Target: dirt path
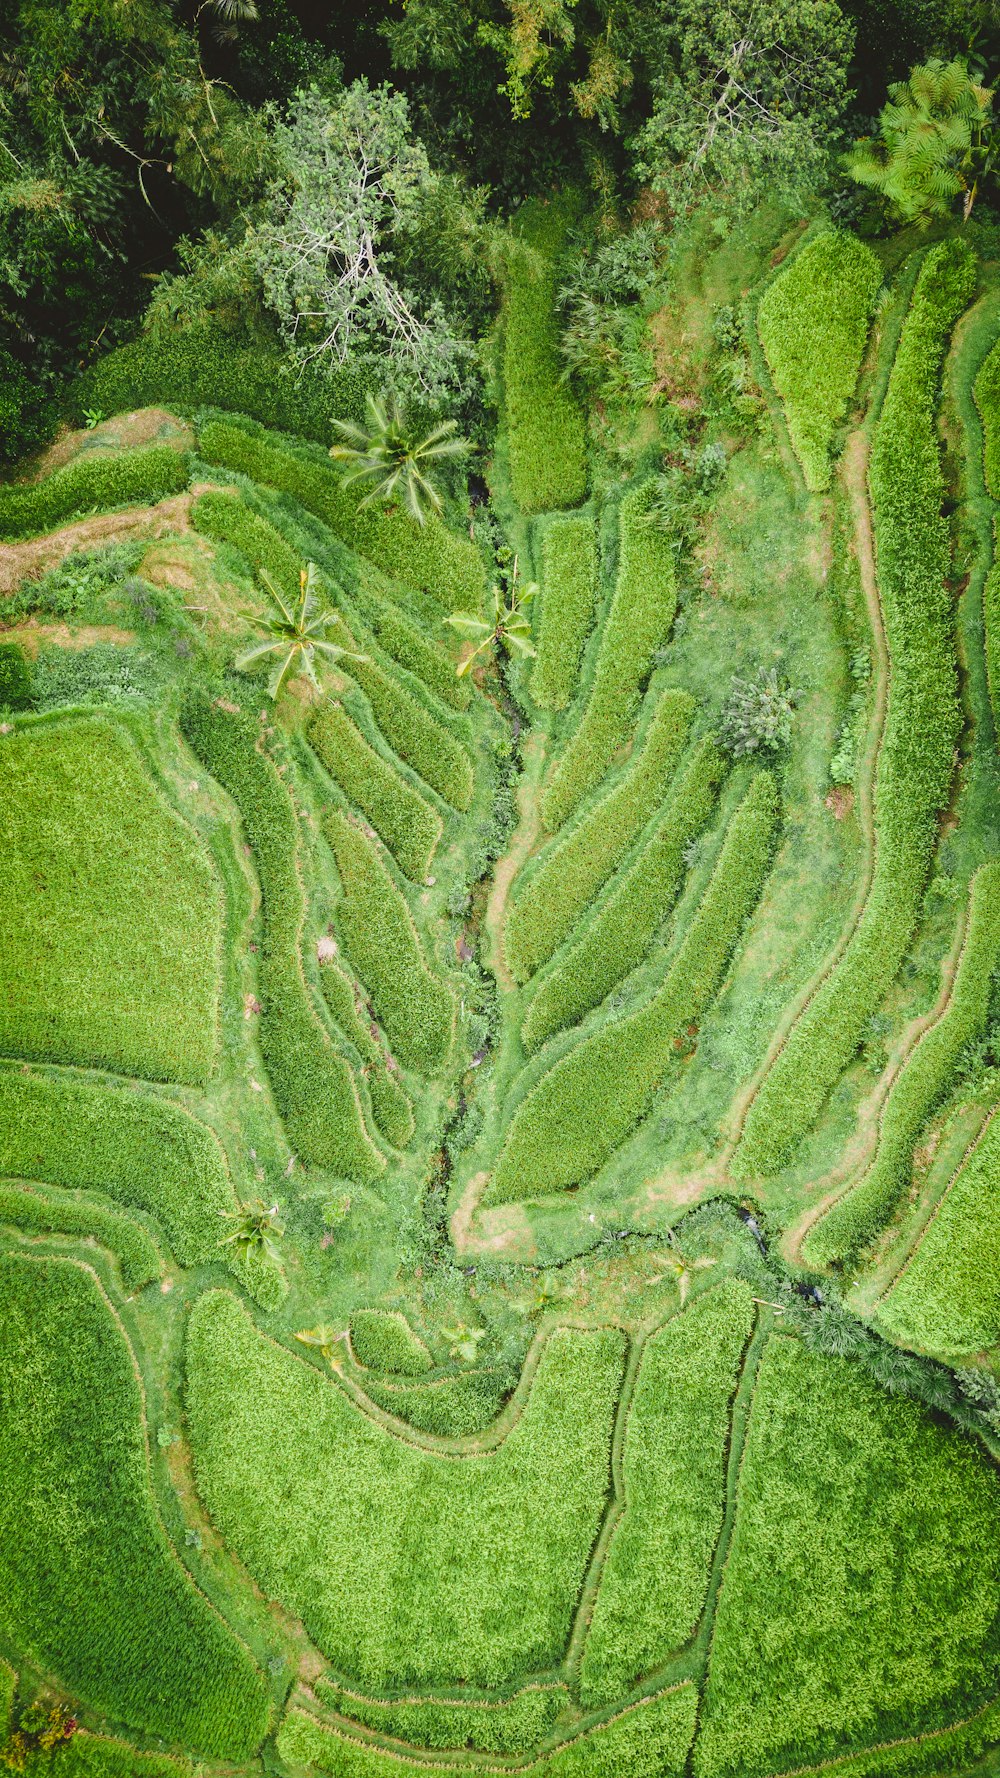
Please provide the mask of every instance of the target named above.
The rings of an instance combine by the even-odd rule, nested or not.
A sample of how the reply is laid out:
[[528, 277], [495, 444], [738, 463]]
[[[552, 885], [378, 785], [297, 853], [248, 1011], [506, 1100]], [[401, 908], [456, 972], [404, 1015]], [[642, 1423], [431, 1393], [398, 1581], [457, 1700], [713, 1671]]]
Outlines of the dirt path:
[[29, 659], [35, 659], [42, 644], [50, 644], [70, 650], [84, 649], [102, 641], [126, 646], [136, 641], [135, 633], [112, 625], [81, 625], [70, 629], [68, 625], [60, 623], [46, 624], [33, 621], [7, 629], [0, 629], [4, 641], [16, 641]]
[[507, 851], [497, 863], [484, 915], [484, 926], [489, 942], [490, 964], [501, 988], [508, 992], [515, 991], [516, 984], [507, 966], [504, 952], [503, 935], [507, 903], [513, 881], [537, 843], [540, 826], [540, 783], [544, 761], [544, 737], [536, 732], [529, 736], [524, 746], [524, 767], [518, 793], [520, 818]]
[[190, 530], [190, 507], [196, 490], [190, 490], [150, 506], [136, 507], [80, 519], [42, 537], [0, 544], [0, 594], [11, 593], [26, 579], [35, 579], [70, 555], [91, 549], [98, 545], [109, 545], [142, 535], [156, 537]]
[[876, 869], [875, 785], [887, 711], [890, 664], [877, 581], [874, 542], [867, 488], [868, 440], [863, 428], [851, 434], [841, 460], [840, 471], [851, 509], [858, 565], [871, 631], [874, 654], [874, 697], [868, 736], [858, 775], [857, 790], [858, 819], [864, 846], [864, 868], [852, 911], [834, 949], [796, 999], [786, 1009], [776, 1028], [762, 1062], [731, 1110], [731, 1133], [720, 1164], [727, 1167], [739, 1144], [749, 1111], [762, 1085], [784, 1047], [793, 1028], [839, 964], [862, 918]]
[[486, 1255], [503, 1258], [515, 1263], [532, 1264], [537, 1258], [537, 1245], [530, 1221], [522, 1205], [514, 1203], [480, 1212], [480, 1200], [490, 1177], [489, 1172], [483, 1171], [471, 1176], [450, 1219], [450, 1231], [453, 1244], [459, 1256]]

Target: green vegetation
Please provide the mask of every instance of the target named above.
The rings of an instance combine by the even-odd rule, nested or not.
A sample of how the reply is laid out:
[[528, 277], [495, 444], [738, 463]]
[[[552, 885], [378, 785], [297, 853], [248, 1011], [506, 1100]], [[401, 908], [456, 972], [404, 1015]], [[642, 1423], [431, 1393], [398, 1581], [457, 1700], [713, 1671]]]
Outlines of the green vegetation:
[[829, 487], [831, 445], [856, 386], [872, 313], [882, 284], [881, 266], [871, 248], [851, 234], [829, 230], [812, 238], [767, 289], [758, 309], [758, 327], [776, 388], [783, 399], [791, 439], [809, 490], [818, 491]]
[[476, 1369], [415, 1384], [389, 1383], [374, 1377], [364, 1378], [365, 1391], [378, 1406], [417, 1430], [446, 1438], [465, 1437], [483, 1432], [491, 1426], [515, 1380], [508, 1371], [490, 1369]]
[[947, 1190], [921, 1240], [878, 1311], [878, 1322], [894, 1338], [916, 1348], [952, 1359], [994, 1347], [1000, 1338], [1000, 1217], [997, 1204], [997, 1182], [1000, 1169], [1000, 1123], [993, 1117]]
[[769, 863], [778, 813], [776, 788], [770, 774], [759, 773], [729, 824], [724, 844], [705, 894], [660, 986], [639, 1010], [610, 1020], [559, 1059], [516, 1107], [488, 1195], [493, 1202], [534, 1196], [576, 1185], [598, 1170], [647, 1112], [654, 1092], [664, 1080], [689, 1028], [697, 1023], [717, 991], [731, 953], [758, 898]]
[[442, 717], [436, 716], [396, 677], [370, 659], [363, 662], [347, 662], [346, 668], [366, 696], [378, 726], [389, 745], [421, 778], [447, 802], [460, 811], [468, 810], [472, 802], [474, 787], [473, 764], [466, 749], [449, 730]]
[[432, 514], [440, 518], [444, 504], [433, 479], [438, 464], [466, 456], [469, 442], [457, 436], [457, 421], [442, 421], [421, 438], [407, 421], [394, 394], [385, 401], [368, 393], [364, 423], [334, 421], [337, 440], [329, 451], [332, 458], [345, 466], [340, 475], [345, 488], [358, 483], [370, 483], [360, 502], [361, 509], [377, 504], [388, 510], [400, 501], [410, 519], [422, 526]]
[[549, 519], [543, 532], [541, 551], [542, 602], [537, 631], [538, 658], [531, 679], [532, 696], [540, 708], [558, 710], [566, 707], [576, 687], [580, 657], [593, 620], [596, 570], [594, 523], [590, 514], [572, 514]]
[[395, 1738], [429, 1748], [471, 1747], [489, 1753], [512, 1755], [532, 1749], [549, 1732], [569, 1694], [561, 1684], [533, 1685], [502, 1700], [377, 1701], [347, 1691], [328, 1680], [320, 1680], [315, 1688], [320, 1699], [341, 1715]]
[[687, 737], [694, 709], [693, 700], [685, 692], [665, 691], [656, 703], [636, 752], [611, 785], [586, 809], [586, 813], [543, 851], [537, 865], [516, 882], [503, 937], [508, 966], [521, 982], [544, 964], [574, 927], [604, 883], [629, 852], [637, 834], [658, 809]]
[[444, 1061], [451, 1043], [455, 1013], [452, 993], [428, 965], [411, 914], [375, 844], [342, 811], [334, 810], [325, 819], [323, 828], [333, 850], [343, 893], [337, 909], [337, 924], [349, 961], [370, 995], [378, 1017], [395, 1052], [405, 1065], [430, 1072]]
[[142, 1393], [134, 1361], [120, 1324], [92, 1272], [74, 1262], [8, 1257], [0, 1261], [5, 1309], [0, 1334], [4, 1387], [0, 1409], [0, 1632], [88, 1704], [128, 1726], [228, 1761], [248, 1758], [268, 1730], [269, 1709], [264, 1681], [245, 1650], [188, 1576], [167, 1540], [152, 1501]]
[[[636, 1705], [541, 1758], [502, 1769], [536, 1778], [584, 1778], [591, 1774], [629, 1773], [630, 1778], [681, 1778], [696, 1725], [697, 1693], [691, 1684], [683, 1684]], [[313, 1764], [333, 1778], [417, 1778], [420, 1773], [442, 1774], [455, 1766], [408, 1760], [397, 1752], [384, 1752], [349, 1739], [300, 1710], [293, 1710], [283, 1721], [276, 1740], [280, 1755], [292, 1765]]]
[[767, 1346], [758, 1376], [741, 1472], [735, 1526], [718, 1608], [695, 1769], [700, 1778], [737, 1771], [750, 1777], [817, 1763], [875, 1740], [889, 1740], [969, 1714], [995, 1686], [993, 1627], [1000, 1599], [1000, 1571], [993, 1529], [997, 1508], [997, 1477], [973, 1441], [933, 1423], [915, 1402], [889, 1397], [856, 1366], [808, 1352], [799, 1343], [775, 1337]]
[[984, 472], [987, 489], [994, 500], [1000, 500], [1000, 341], [998, 341], [984, 359], [974, 382], [974, 397], [982, 423], [984, 447]]
[[112, 1252], [118, 1262], [126, 1290], [132, 1294], [160, 1276], [161, 1262], [155, 1244], [145, 1229], [133, 1220], [109, 1208], [90, 1194], [71, 1193], [60, 1189], [49, 1190], [0, 1182], [0, 1222], [33, 1231], [55, 1231], [93, 1239]]
[[449, 651], [430, 639], [414, 618], [406, 613], [387, 590], [382, 577], [372, 568], [363, 568], [357, 587], [352, 590], [351, 602], [386, 653], [399, 665], [416, 675], [434, 696], [458, 710], [467, 710], [470, 700], [469, 686], [456, 676], [454, 661]]
[[403, 1315], [397, 1311], [359, 1309], [352, 1315], [350, 1329], [353, 1354], [360, 1365], [395, 1376], [418, 1376], [432, 1367], [431, 1356], [424, 1342], [416, 1335]]
[[186, 488], [188, 477], [187, 457], [167, 445], [154, 447], [111, 456], [81, 455], [66, 467], [29, 487], [5, 487], [0, 490], [0, 536], [9, 540], [40, 535], [84, 513], [107, 511], [134, 504], [157, 502]]
[[508, 247], [504, 281], [502, 374], [505, 420], [512, 490], [517, 504], [527, 514], [576, 505], [585, 497], [587, 477], [584, 419], [561, 374], [554, 303], [556, 287], [556, 262], [577, 207], [569, 200], [525, 204], [517, 216], [520, 239]]
[[925, 1121], [949, 1085], [961, 1052], [981, 1034], [988, 1020], [993, 976], [1000, 954], [1000, 862], [983, 866], [973, 879], [963, 947], [948, 1003], [940, 1019], [924, 1034], [894, 1084], [880, 1121], [877, 1152], [872, 1165], [846, 1196], [834, 1204], [804, 1243], [804, 1255], [811, 1264], [826, 1265], [837, 1259], [850, 1259], [884, 1227], [909, 1182], [913, 1152]]
[[251, 510], [236, 491], [209, 490], [198, 495], [191, 506], [191, 522], [200, 533], [216, 541], [224, 542], [239, 550], [253, 571], [264, 570], [288, 594], [293, 594], [297, 586], [300, 564], [299, 554], [267, 520]]
[[970, 296], [975, 277], [973, 257], [961, 241], [949, 240], [932, 248], [923, 262], [905, 322], [875, 438], [870, 467], [882, 607], [890, 662], [889, 698], [875, 784], [876, 861], [864, 911], [845, 951], [796, 1023], [750, 1107], [737, 1157], [742, 1175], [774, 1173], [787, 1162], [809, 1130], [900, 967], [913, 934], [936, 833], [937, 816], [948, 797], [959, 721], [954, 634], [948, 589], [949, 533], [941, 511], [944, 489], [934, 412], [941, 363], [951, 328]]
[[300, 446], [295, 447], [247, 421], [211, 419], [200, 428], [199, 451], [208, 462], [219, 464], [292, 496], [325, 523], [343, 541], [395, 579], [432, 595], [443, 603], [457, 601], [474, 610], [482, 600], [485, 579], [481, 559], [468, 539], [459, 538], [435, 518], [420, 527], [403, 514], [385, 514], [370, 508], [360, 509], [357, 498], [345, 487], [325, 459]]
[[289, 795], [270, 759], [256, 748], [259, 727], [246, 717], [201, 694], [189, 698], [182, 714], [183, 733], [208, 770], [234, 799], [253, 855], [261, 887], [264, 937], [258, 962], [258, 988], [262, 1006], [260, 1032], [261, 1047], [274, 1094], [289, 1140], [304, 1160], [365, 1178], [381, 1173], [385, 1163], [365, 1134], [357, 1090], [347, 1060], [333, 1048], [310, 1001], [302, 975], [298, 945], [304, 916], [301, 886], [296, 868], [297, 826]]
[[641, 1677], [661, 1666], [692, 1632], [705, 1600], [711, 1557], [722, 1521], [729, 1406], [755, 1314], [748, 1287], [734, 1280], [705, 1294], [653, 1336], [645, 1348], [629, 1415], [623, 1458], [625, 1509], [612, 1537], [589, 1630], [581, 1673], [581, 1695], [587, 1705], [607, 1704], [628, 1693]]
[[414, 1133], [414, 1118], [407, 1094], [394, 1076], [390, 1058], [362, 1000], [360, 990], [333, 960], [326, 960], [321, 971], [321, 985], [327, 1006], [342, 1035], [355, 1047], [362, 1059], [362, 1068], [371, 1099], [375, 1120], [386, 1141], [400, 1149], [407, 1146]]
[[4, 931], [0, 968], [0, 1048], [9, 1055], [97, 1065], [148, 1078], [198, 1083], [207, 1079], [215, 1054], [217, 979], [221, 916], [219, 889], [197, 838], [160, 796], [128, 732], [102, 715], [80, 720], [29, 725], [0, 739], [0, 765], [6, 790], [0, 824], [0, 898]]
[[427, 875], [442, 831], [442, 819], [413, 786], [364, 739], [340, 703], [327, 699], [309, 723], [309, 739], [320, 760], [350, 802], [370, 820], [402, 870], [413, 882], [422, 882]]
[[0, 707], [11, 710], [20, 710], [30, 706], [33, 692], [33, 676], [29, 665], [22, 650], [17, 643], [0, 643]]
[[187, 1402], [199, 1489], [216, 1523], [266, 1593], [300, 1615], [312, 1637], [341, 1673], [376, 1691], [422, 1684], [500, 1687], [560, 1658], [607, 1490], [611, 1427], [622, 1367], [622, 1336], [613, 1330], [559, 1330], [550, 1337], [522, 1413], [500, 1446], [479, 1456], [448, 1458], [399, 1443], [352, 1406], [337, 1385], [260, 1335], [233, 1297], [214, 1292], [199, 1299], [189, 1325]]
[[666, 640], [676, 611], [676, 584], [673, 555], [669, 538], [649, 523], [646, 514], [647, 491], [641, 486], [624, 495], [620, 509], [618, 573], [611, 607], [604, 627], [594, 677], [582, 717], [545, 790], [542, 806], [543, 819], [551, 832], [560, 826], [606, 773], [617, 749], [631, 736], [641, 694], [659, 648]]
[[557, 952], [538, 983], [524, 1019], [521, 1037], [530, 1052], [558, 1029], [578, 1021], [644, 960], [673, 904], [683, 879], [685, 852], [710, 818], [724, 765], [712, 741], [704, 741], [680, 774], [662, 814], [645, 832], [630, 863], [622, 867], [593, 904], [578, 932]]

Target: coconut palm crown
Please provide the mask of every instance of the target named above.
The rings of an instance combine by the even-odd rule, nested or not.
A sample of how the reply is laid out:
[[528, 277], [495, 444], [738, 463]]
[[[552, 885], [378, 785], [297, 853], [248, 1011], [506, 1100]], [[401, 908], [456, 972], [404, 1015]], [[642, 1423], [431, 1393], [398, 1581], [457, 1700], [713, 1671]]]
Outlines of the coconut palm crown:
[[247, 611], [240, 613], [266, 638], [238, 656], [234, 665], [241, 671], [271, 656], [276, 657], [268, 682], [268, 694], [276, 700], [284, 683], [293, 673], [304, 672], [315, 687], [319, 689], [315, 656], [320, 655], [334, 662], [344, 658], [360, 662], [364, 658], [329, 640], [326, 631], [335, 623], [341, 622], [340, 616], [321, 605], [319, 595], [322, 578], [316, 564], [310, 561], [300, 572], [300, 588], [298, 600], [294, 605], [283, 597], [269, 577], [262, 570], [259, 577], [272, 608], [266, 617]]
[[344, 421], [333, 422], [340, 439], [330, 448], [330, 456], [346, 466], [343, 479], [346, 484], [365, 481], [372, 484], [361, 502], [363, 506], [379, 502], [388, 505], [399, 500], [416, 523], [423, 525], [431, 513], [438, 515], [442, 509], [442, 499], [428, 473], [429, 466], [466, 455], [471, 445], [457, 434], [457, 423], [452, 420], [442, 422], [420, 439], [409, 426], [395, 396], [383, 402], [369, 394], [367, 398], [368, 425], [359, 425]]

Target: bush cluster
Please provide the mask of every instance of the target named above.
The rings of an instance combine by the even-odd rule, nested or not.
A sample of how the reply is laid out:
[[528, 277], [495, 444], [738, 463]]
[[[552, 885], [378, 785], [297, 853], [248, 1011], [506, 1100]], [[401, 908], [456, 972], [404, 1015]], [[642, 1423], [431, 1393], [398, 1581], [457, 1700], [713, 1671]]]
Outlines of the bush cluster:
[[582, 816], [544, 849], [538, 862], [515, 881], [505, 927], [504, 944], [508, 965], [518, 981], [524, 981], [545, 962], [573, 929], [601, 887], [626, 856], [637, 835], [659, 807], [686, 740], [694, 712], [694, 700], [684, 691], [666, 691], [657, 701], [635, 752], [617, 777], [587, 807]]
[[401, 511], [387, 513], [376, 507], [360, 507], [357, 491], [344, 486], [325, 456], [271, 434], [247, 421], [234, 417], [226, 420], [210, 419], [199, 428], [199, 450], [207, 462], [219, 464], [294, 497], [347, 544], [394, 579], [435, 597], [442, 605], [474, 611], [481, 607], [485, 586], [485, 565], [471, 541], [450, 531], [442, 521], [432, 518], [420, 527]]
[[620, 553], [615, 591], [603, 632], [594, 677], [584, 713], [548, 784], [542, 800], [542, 818], [551, 832], [560, 826], [605, 774], [617, 749], [632, 736], [641, 693], [652, 667], [655, 654], [667, 638], [676, 611], [676, 581], [670, 540], [646, 520], [646, 490], [641, 486], [624, 495], [620, 510]]
[[234, 1208], [234, 1195], [220, 1144], [208, 1128], [171, 1101], [153, 1095], [92, 1084], [65, 1076], [51, 1077], [8, 1067], [0, 1069], [0, 1176], [43, 1181], [59, 1186], [97, 1190], [150, 1215], [161, 1225], [180, 1264], [189, 1266], [219, 1257], [220, 1216]]
[[455, 1006], [450, 990], [428, 964], [409, 909], [375, 845], [341, 810], [332, 810], [324, 819], [324, 831], [334, 853], [343, 893], [336, 912], [336, 923], [350, 964], [365, 987], [394, 1052], [404, 1064], [429, 1073], [441, 1065], [448, 1053], [453, 1033]]
[[584, 1651], [580, 1680], [582, 1702], [588, 1706], [607, 1705], [628, 1694], [639, 1680], [662, 1665], [691, 1636], [705, 1601], [712, 1557], [721, 1526], [731, 1401], [755, 1313], [748, 1286], [732, 1279], [696, 1299], [684, 1313], [671, 1319], [645, 1346], [629, 1413], [623, 1456], [625, 1511], [613, 1531]]
[[953, 615], [946, 582], [950, 559], [949, 530], [941, 511], [945, 491], [933, 414], [943, 355], [952, 326], [972, 292], [975, 274], [972, 252], [954, 237], [932, 248], [923, 262], [903, 329], [873, 447], [870, 469], [881, 599], [890, 663], [889, 699], [875, 785], [876, 864], [865, 910], [838, 964], [795, 1025], [750, 1108], [736, 1160], [741, 1174], [773, 1173], [789, 1161], [854, 1052], [906, 954], [916, 922], [937, 830], [937, 814], [947, 800], [960, 721]]
[[258, 962], [258, 992], [261, 1003], [260, 1044], [275, 1100], [291, 1144], [304, 1162], [326, 1167], [346, 1178], [371, 1178], [384, 1170], [384, 1160], [368, 1139], [350, 1066], [331, 1044], [312, 1005], [302, 974], [299, 943], [304, 916], [303, 897], [296, 863], [298, 833], [291, 799], [271, 759], [257, 748], [259, 729], [244, 713], [227, 710], [203, 692], [193, 690], [182, 709], [181, 727], [191, 747], [236, 804], [255, 862], [261, 890], [263, 933]]
[[429, 872], [431, 861], [442, 832], [441, 817], [400, 773], [365, 740], [339, 702], [327, 699], [317, 711], [308, 725], [308, 738], [319, 759], [349, 801], [373, 824], [402, 871], [414, 882], [423, 882]]
[[188, 457], [168, 446], [153, 446], [108, 456], [84, 452], [64, 468], [31, 485], [11, 485], [0, 489], [0, 537], [10, 540], [43, 534], [83, 514], [161, 500], [185, 489], [188, 479]]
[[160, 1276], [161, 1262], [155, 1244], [145, 1229], [132, 1219], [110, 1209], [90, 1194], [23, 1186], [0, 1184], [0, 1222], [36, 1231], [76, 1234], [95, 1240], [110, 1251], [118, 1261], [126, 1291], [133, 1294]]
[[503, 391], [512, 488], [516, 502], [525, 514], [577, 505], [586, 495], [587, 476], [585, 419], [562, 374], [556, 307], [556, 259], [562, 249], [574, 207], [571, 201], [558, 199], [525, 203], [519, 214], [520, 239], [508, 251], [503, 300]]
[[709, 820], [724, 767], [713, 742], [704, 740], [679, 776], [662, 813], [646, 831], [633, 858], [607, 884], [571, 938], [555, 954], [538, 983], [522, 1024], [524, 1047], [533, 1052], [554, 1031], [577, 1022], [644, 960], [676, 897], [683, 880], [687, 849]]
[[326, 961], [321, 968], [320, 979], [327, 1006], [342, 1035], [353, 1045], [361, 1057], [363, 1073], [369, 1089], [375, 1121], [385, 1140], [398, 1149], [405, 1149], [414, 1134], [414, 1119], [408, 1096], [390, 1069], [388, 1056], [364, 1006], [359, 1003], [360, 992], [336, 962]]
[[433, 1363], [430, 1352], [401, 1312], [378, 1309], [357, 1309], [351, 1314], [350, 1333], [352, 1352], [357, 1362], [364, 1367], [394, 1376], [418, 1376], [430, 1369]]
[[4, 932], [0, 973], [0, 1050], [9, 1055], [105, 1067], [146, 1078], [204, 1084], [212, 1069], [216, 1046], [221, 894], [208, 858], [194, 833], [163, 800], [127, 730], [107, 717], [95, 715], [63, 722], [34, 721], [0, 738], [0, 771], [5, 789], [0, 821], [0, 923]]
[[995, 1620], [1000, 1600], [1000, 1574], [994, 1530], [998, 1505], [997, 1477], [975, 1442], [934, 1422], [913, 1402], [888, 1395], [856, 1366], [810, 1352], [796, 1340], [772, 1338], [761, 1362], [741, 1470], [735, 1522], [717, 1613], [694, 1768], [699, 1778], [739, 1772], [750, 1777], [822, 1763], [836, 1754], [936, 1725], [945, 1710], [966, 1716], [978, 1695], [995, 1690]]
[[555, 515], [545, 523], [541, 546], [541, 607], [537, 627], [537, 657], [531, 679], [531, 694], [541, 709], [560, 710], [567, 705], [576, 686], [579, 663], [593, 620], [597, 563], [594, 522], [590, 513]]
[[913, 1254], [879, 1308], [878, 1321], [892, 1339], [951, 1360], [993, 1348], [1000, 1339], [1000, 1229], [997, 1217], [997, 1181], [1000, 1176], [1000, 1120], [994, 1116], [944, 1197]]
[[925, 1121], [948, 1088], [961, 1051], [985, 1029], [989, 1013], [993, 975], [1000, 955], [1000, 863], [993, 861], [979, 869], [972, 883], [966, 937], [948, 1004], [940, 1019], [924, 1034], [893, 1085], [880, 1119], [877, 1150], [873, 1163], [848, 1194], [837, 1202], [810, 1232], [802, 1247], [808, 1264], [823, 1266], [839, 1260], [849, 1261], [883, 1229], [909, 1183], [914, 1149]]
[[11, 710], [22, 710], [31, 706], [33, 695], [33, 677], [31, 667], [21, 647], [16, 642], [0, 642], [0, 708]]
[[555, 1721], [568, 1699], [567, 1687], [559, 1683], [535, 1684], [501, 1700], [474, 1700], [382, 1701], [361, 1697], [327, 1680], [317, 1683], [317, 1696], [337, 1713], [385, 1735], [430, 1749], [473, 1748], [482, 1752], [509, 1755], [528, 1752], [549, 1734]]
[[832, 230], [813, 237], [769, 286], [758, 307], [758, 329], [776, 388], [783, 400], [791, 440], [811, 492], [829, 487], [831, 445], [855, 388], [872, 315], [882, 284], [882, 271], [876, 255], [866, 243], [853, 234]]
[[4, 1377], [0, 1431], [0, 1630], [44, 1669], [56, 1672], [71, 1695], [115, 1721], [216, 1759], [248, 1761], [270, 1727], [267, 1689], [249, 1654], [184, 1571], [163, 1531], [151, 1492], [142, 1390], [125, 1336], [93, 1274], [69, 1261], [9, 1256], [0, 1261], [4, 1310], [0, 1323], [0, 1368]]
[[757, 901], [769, 862], [778, 813], [776, 786], [769, 773], [759, 773], [731, 821], [708, 888], [661, 986], [639, 1010], [606, 1023], [558, 1060], [516, 1108], [486, 1199], [491, 1202], [533, 1197], [579, 1184], [599, 1169], [647, 1112], [653, 1095], [716, 992], [746, 920]]
[[[697, 1690], [689, 1680], [669, 1690], [644, 1699], [553, 1751], [508, 1769], [527, 1778], [613, 1778], [626, 1773], [632, 1778], [682, 1778], [695, 1731], [697, 1712]], [[424, 1759], [409, 1761], [403, 1756], [353, 1741], [296, 1708], [287, 1715], [275, 1740], [280, 1756], [292, 1765], [313, 1764], [339, 1778], [437, 1778], [456, 1769], [453, 1763], [439, 1764]]]
[[469, 1459], [420, 1449], [395, 1437], [356, 1407], [335, 1381], [262, 1336], [232, 1295], [216, 1292], [200, 1297], [189, 1319], [187, 1407], [199, 1492], [220, 1532], [267, 1595], [300, 1616], [310, 1636], [344, 1677], [379, 1695], [413, 1686], [503, 1688], [561, 1660], [579, 1591], [604, 1511], [614, 1413], [624, 1361], [624, 1338], [617, 1329], [557, 1329], [546, 1344], [523, 1411], [500, 1446]]

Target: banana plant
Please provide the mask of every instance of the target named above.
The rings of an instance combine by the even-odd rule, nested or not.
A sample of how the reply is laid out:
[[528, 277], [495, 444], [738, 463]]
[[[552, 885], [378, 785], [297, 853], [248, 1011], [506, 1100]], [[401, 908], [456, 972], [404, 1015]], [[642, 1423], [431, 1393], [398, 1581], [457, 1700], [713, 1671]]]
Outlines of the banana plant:
[[231, 1231], [218, 1242], [221, 1247], [232, 1246], [243, 1259], [253, 1259], [265, 1256], [280, 1265], [280, 1253], [276, 1242], [285, 1232], [278, 1205], [267, 1206], [259, 1197], [240, 1205], [236, 1210], [219, 1212], [225, 1221], [233, 1225]]
[[491, 618], [485, 619], [464, 613], [453, 613], [446, 622], [461, 635], [475, 643], [473, 650], [457, 667], [457, 676], [462, 677], [468, 674], [479, 657], [491, 650], [495, 652], [502, 647], [508, 655], [520, 658], [534, 658], [537, 652], [531, 642], [531, 624], [526, 609], [537, 594], [538, 588], [536, 582], [519, 586], [517, 580], [517, 562], [515, 558], [509, 597], [505, 597], [503, 590], [496, 584], [491, 590], [492, 611]]
[[667, 1235], [670, 1251], [662, 1255], [659, 1261], [659, 1268], [662, 1278], [671, 1277], [677, 1283], [681, 1306], [686, 1304], [694, 1274], [702, 1270], [710, 1268], [718, 1262], [706, 1254], [690, 1261], [682, 1252], [673, 1231], [668, 1230]]
[[262, 570], [259, 576], [272, 610], [264, 617], [248, 610], [240, 613], [265, 639], [236, 658], [236, 668], [242, 671], [269, 657], [276, 657], [268, 682], [268, 693], [275, 701], [287, 679], [302, 670], [316, 689], [320, 689], [316, 668], [316, 655], [334, 662], [344, 659], [360, 662], [366, 658], [327, 638], [327, 631], [333, 624], [342, 622], [340, 615], [321, 606], [319, 594], [325, 583], [317, 565], [310, 561], [300, 572], [299, 599], [294, 606], [285, 600], [268, 575]]
[[301, 1343], [319, 1350], [322, 1357], [332, 1365], [335, 1358], [335, 1349], [338, 1344], [346, 1339], [346, 1330], [338, 1330], [327, 1324], [318, 1324], [316, 1327], [296, 1332], [294, 1338]]

